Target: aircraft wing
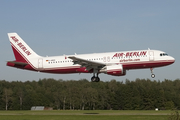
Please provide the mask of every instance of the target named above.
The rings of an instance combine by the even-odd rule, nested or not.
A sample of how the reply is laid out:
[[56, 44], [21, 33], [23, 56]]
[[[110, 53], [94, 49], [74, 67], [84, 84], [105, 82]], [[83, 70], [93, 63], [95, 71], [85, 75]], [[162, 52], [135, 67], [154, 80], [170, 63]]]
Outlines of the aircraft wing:
[[80, 58], [73, 56], [69, 56], [71, 57], [67, 57], [73, 60], [74, 64], [78, 64], [82, 66], [80, 67], [86, 67], [86, 68], [88, 71], [94, 68], [99, 69], [100, 69], [105, 66], [107, 65], [99, 62], [91, 61]]

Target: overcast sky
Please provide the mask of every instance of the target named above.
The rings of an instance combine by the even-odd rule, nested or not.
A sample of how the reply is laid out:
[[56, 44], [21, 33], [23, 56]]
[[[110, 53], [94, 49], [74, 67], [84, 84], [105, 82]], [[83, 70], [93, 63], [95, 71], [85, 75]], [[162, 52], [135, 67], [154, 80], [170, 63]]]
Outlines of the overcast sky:
[[168, 54], [176, 59], [175, 63], [169, 66], [154, 69], [154, 73], [157, 78], [152, 79], [150, 70], [148, 69], [133, 70], [127, 71], [127, 75], [122, 77], [116, 77], [104, 74], [99, 75], [102, 81], [109, 81], [114, 78], [118, 81], [124, 81], [125, 79], [134, 80], [137, 78], [145, 79], [158, 80], [170, 79], [173, 80], [180, 78], [180, 53], [180, 0], [98, 0], [20, 0], [1, 0], [0, 5], [0, 54], [1, 58], [0, 63], [0, 80], [15, 81], [40, 80], [38, 79], [49, 78], [69, 80], [73, 79], [78, 80], [84, 78], [90, 80], [93, 74], [65, 74], [67, 75], [59, 74], [55, 74], [41, 73], [18, 69], [6, 66], [6, 61], [11, 60], [15, 60], [7, 35], [10, 32], [17, 32], [36, 53], [42, 56], [73, 54], [109, 52], [134, 50], [149, 49], [147, 48], [161, 50], [168, 53]]

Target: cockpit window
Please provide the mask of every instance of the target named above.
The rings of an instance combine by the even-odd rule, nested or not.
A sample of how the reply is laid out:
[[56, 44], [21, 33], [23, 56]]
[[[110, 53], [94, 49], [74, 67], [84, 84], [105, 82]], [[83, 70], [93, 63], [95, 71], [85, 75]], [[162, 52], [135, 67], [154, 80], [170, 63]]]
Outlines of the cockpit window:
[[160, 53], [160, 56], [168, 56], [168, 54], [166, 53]]

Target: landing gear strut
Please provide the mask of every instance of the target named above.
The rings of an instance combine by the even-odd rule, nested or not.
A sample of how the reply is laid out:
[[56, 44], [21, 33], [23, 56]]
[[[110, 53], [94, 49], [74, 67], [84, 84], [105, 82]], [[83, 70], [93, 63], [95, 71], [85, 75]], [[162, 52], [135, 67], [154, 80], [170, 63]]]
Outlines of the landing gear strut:
[[153, 68], [150, 68], [152, 74], [151, 75], [152, 78], [155, 78], [155, 74], [153, 74]]
[[[92, 82], [99, 82], [100, 80], [100, 78], [98, 76], [99, 73], [98, 72], [96, 69], [93, 69], [93, 77], [91, 79]], [[95, 73], [97, 73], [97, 76], [95, 76]]]

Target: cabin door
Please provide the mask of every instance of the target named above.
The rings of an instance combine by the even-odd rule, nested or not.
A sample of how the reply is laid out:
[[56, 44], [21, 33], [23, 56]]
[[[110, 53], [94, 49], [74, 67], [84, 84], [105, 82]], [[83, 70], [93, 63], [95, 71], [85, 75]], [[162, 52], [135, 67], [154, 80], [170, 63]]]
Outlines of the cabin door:
[[149, 51], [149, 59], [150, 61], [154, 61], [154, 51]]
[[41, 58], [42, 59], [38, 59], [38, 68], [43, 68], [43, 59]]

